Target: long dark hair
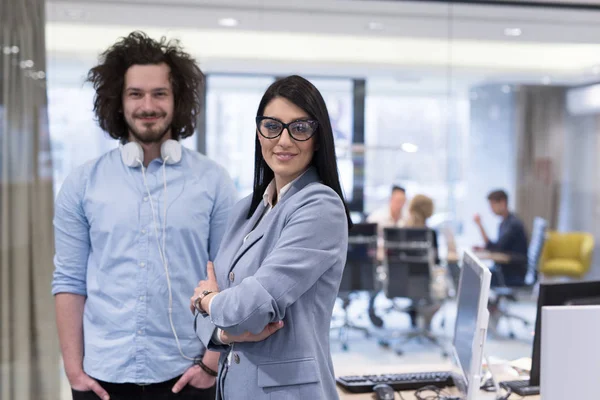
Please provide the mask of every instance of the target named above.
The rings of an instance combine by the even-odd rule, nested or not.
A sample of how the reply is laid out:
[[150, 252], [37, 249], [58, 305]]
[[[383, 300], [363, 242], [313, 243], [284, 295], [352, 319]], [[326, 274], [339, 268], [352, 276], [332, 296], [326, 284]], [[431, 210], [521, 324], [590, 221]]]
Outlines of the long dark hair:
[[[260, 102], [257, 112], [257, 116], [262, 116], [267, 105], [274, 99], [278, 97], [285, 98], [306, 112], [310, 117], [318, 122], [318, 127], [313, 137], [317, 140], [314, 153], [311, 163], [316, 169], [322, 183], [334, 190], [342, 200], [348, 221], [348, 227], [352, 226], [349, 210], [343, 195], [339, 179], [334, 143], [334, 138], [330, 120], [325, 101], [316, 87], [307, 80], [297, 75], [293, 75], [276, 81], [267, 89]], [[263, 158], [258, 135], [255, 135], [255, 156], [253, 196], [247, 218], [251, 217], [262, 200], [265, 191], [268, 185], [274, 177], [274, 173]]]
[[201, 89], [204, 82], [204, 76], [193, 58], [182, 50], [178, 41], [167, 41], [164, 37], [159, 41], [151, 39], [143, 32], [135, 31], [119, 40], [101, 55], [101, 63], [89, 71], [87, 81], [92, 83], [96, 93], [94, 100], [94, 111], [100, 127], [115, 139], [126, 142], [129, 135], [128, 128], [122, 110], [122, 95], [126, 72], [132, 65], [156, 65], [164, 63], [169, 66], [174, 98], [174, 110], [171, 131], [173, 139], [185, 138], [190, 136], [194, 133], [197, 117], [201, 109]]

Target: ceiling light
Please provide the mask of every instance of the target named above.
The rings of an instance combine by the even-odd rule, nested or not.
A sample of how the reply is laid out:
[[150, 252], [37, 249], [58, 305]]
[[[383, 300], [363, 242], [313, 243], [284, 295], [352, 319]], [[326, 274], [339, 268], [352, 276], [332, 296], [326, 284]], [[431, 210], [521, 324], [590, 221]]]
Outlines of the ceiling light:
[[504, 35], [507, 36], [514, 37], [518, 37], [522, 35], [522, 30], [519, 28], [505, 28], [504, 31]]
[[384, 27], [383, 23], [377, 22], [369, 22], [368, 25], [368, 29], [373, 30], [383, 30], [384, 28]]
[[418, 150], [418, 146], [414, 144], [410, 143], [403, 143], [401, 146], [401, 147], [404, 152], [411, 153], [416, 153]]
[[542, 83], [545, 85], [549, 85], [551, 82], [551, 78], [547, 76], [542, 79]]
[[225, 27], [234, 27], [238, 25], [239, 23], [240, 22], [236, 19], [234, 18], [222, 18], [218, 20], [219, 25]]

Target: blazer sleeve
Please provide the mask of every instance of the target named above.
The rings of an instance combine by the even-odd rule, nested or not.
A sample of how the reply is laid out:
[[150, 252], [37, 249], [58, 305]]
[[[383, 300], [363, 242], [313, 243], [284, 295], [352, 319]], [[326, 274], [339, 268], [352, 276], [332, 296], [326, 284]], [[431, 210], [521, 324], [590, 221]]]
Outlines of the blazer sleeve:
[[344, 206], [339, 196], [328, 187], [318, 184], [303, 189], [290, 214], [272, 251], [266, 257], [255, 275], [246, 278], [237, 286], [225, 290], [213, 298], [210, 319], [214, 325], [234, 335], [242, 334], [247, 331], [256, 334], [262, 331], [268, 323], [282, 320], [285, 316], [286, 309], [314, 285], [319, 278], [329, 269], [338, 264], [344, 264], [347, 251], [348, 226]]
[[212, 338], [217, 328], [215, 326], [209, 318], [205, 318], [197, 314], [195, 318], [194, 326], [197, 336], [207, 349], [213, 351], [223, 352], [227, 352], [230, 347], [229, 345], [219, 344], [215, 343]]

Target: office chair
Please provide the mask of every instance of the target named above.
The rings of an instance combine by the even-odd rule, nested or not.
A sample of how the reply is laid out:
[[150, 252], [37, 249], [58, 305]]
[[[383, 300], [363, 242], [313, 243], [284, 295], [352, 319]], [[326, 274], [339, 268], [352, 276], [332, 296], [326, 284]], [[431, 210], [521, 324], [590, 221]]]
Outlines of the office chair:
[[527, 270], [525, 280], [521, 286], [506, 286], [503, 276], [501, 266], [492, 272], [498, 275], [498, 280], [502, 286], [491, 288], [495, 296], [495, 300], [491, 301], [489, 307], [492, 325], [496, 324], [501, 317], [507, 318], [509, 325], [509, 336], [512, 340], [516, 337], [510, 321], [516, 320], [520, 321], [526, 326], [530, 325], [531, 321], [510, 312], [507, 307], [506, 303], [518, 301], [516, 293], [520, 290], [533, 288], [537, 284], [538, 276], [538, 266], [544, 247], [546, 237], [547, 221], [540, 217], [536, 217], [533, 223], [533, 227], [527, 255]]
[[565, 233], [553, 232], [549, 232], [540, 264], [540, 273], [546, 276], [565, 276], [577, 278], [581, 278], [588, 272], [591, 265], [594, 245], [594, 238], [592, 234], [581, 232], [571, 232]]
[[371, 291], [375, 290], [375, 279], [377, 243], [377, 224], [373, 223], [359, 223], [354, 225], [349, 232], [347, 258], [339, 290], [338, 295], [342, 300], [344, 315], [343, 325], [336, 327], [332, 327], [331, 330], [339, 330], [339, 338], [344, 351], [348, 350], [348, 331], [353, 330], [363, 332], [367, 338], [370, 336], [369, 330], [365, 327], [358, 326], [351, 322], [348, 314], [348, 310], [353, 292], [360, 291]]
[[[427, 228], [412, 228], [408, 229], [384, 228], [385, 264], [387, 268], [387, 274], [384, 285], [384, 293], [389, 299], [400, 298], [407, 298], [411, 300], [411, 306], [417, 311], [417, 315], [423, 319], [423, 324], [410, 332], [397, 334], [393, 333], [391, 339], [380, 339], [379, 344], [385, 347], [389, 346], [391, 340], [400, 340], [395, 350], [398, 355], [403, 355], [402, 346], [415, 339], [422, 343], [424, 339], [440, 348], [444, 357], [448, 355], [443, 345], [437, 337], [432, 334], [430, 327], [432, 317], [442, 305], [432, 301], [431, 288], [431, 269], [435, 263], [436, 253], [433, 248], [434, 232]], [[394, 307], [397, 311], [406, 312], [407, 310]]]

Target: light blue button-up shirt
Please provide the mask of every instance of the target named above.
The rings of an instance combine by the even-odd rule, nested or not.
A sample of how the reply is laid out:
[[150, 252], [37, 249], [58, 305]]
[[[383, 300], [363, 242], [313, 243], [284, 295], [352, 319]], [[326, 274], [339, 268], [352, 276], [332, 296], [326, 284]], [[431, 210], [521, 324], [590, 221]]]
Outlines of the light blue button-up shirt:
[[[156, 238], [151, 202], [154, 207], [159, 240], [162, 247], [164, 200], [163, 164], [160, 159], [153, 160], [145, 171], [151, 200], [144, 185], [141, 168], [129, 168], [122, 161], [118, 148], [75, 170], [64, 183], [56, 201], [54, 218], [56, 251], [52, 293], [70, 293], [87, 296], [84, 313], [84, 371], [94, 378], [113, 383], [153, 383], [166, 381], [183, 373], [193, 363], [181, 355], [169, 322], [167, 281]], [[235, 189], [226, 171], [215, 163], [199, 153], [183, 148], [181, 162], [166, 166], [167, 202], [165, 255], [168, 262], [173, 298], [172, 319], [184, 354], [191, 358], [200, 356], [206, 351], [193, 330], [193, 316], [189, 309], [190, 299], [199, 280], [206, 279], [206, 262], [214, 259], [226, 227], [229, 211], [236, 198]]]

